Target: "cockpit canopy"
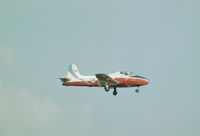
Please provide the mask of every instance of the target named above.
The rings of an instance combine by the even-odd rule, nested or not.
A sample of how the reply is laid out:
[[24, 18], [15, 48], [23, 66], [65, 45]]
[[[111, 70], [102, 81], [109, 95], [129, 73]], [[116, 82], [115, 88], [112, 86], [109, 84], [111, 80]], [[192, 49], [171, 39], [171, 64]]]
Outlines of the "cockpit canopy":
[[135, 73], [131, 71], [132, 72], [120, 72], [120, 74], [128, 76], [137, 78], [141, 78], [146, 79], [146, 78], [135, 74]]
[[128, 76], [133, 75], [135, 74], [131, 71], [132, 72], [126, 72], [122, 71], [121, 73], [120, 71], [120, 74]]

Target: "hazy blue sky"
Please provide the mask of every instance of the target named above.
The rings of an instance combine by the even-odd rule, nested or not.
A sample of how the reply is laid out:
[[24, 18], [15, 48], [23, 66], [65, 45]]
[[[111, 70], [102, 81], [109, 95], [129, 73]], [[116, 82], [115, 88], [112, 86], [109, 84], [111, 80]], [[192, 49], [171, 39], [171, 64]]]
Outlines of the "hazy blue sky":
[[[0, 0], [0, 136], [95, 136], [190, 136], [200, 136], [200, 78], [200, 53], [200, 0], [194, 0], [80, 0]], [[122, 70], [125, 71], [133, 70], [138, 74], [146, 77], [150, 79], [150, 84], [140, 88], [141, 92], [137, 95], [134, 88], [118, 89], [118, 96], [112, 96], [112, 92], [106, 93], [103, 88], [63, 87], [58, 79], [66, 75], [68, 65], [76, 63], [81, 73], [87, 75], [97, 73], [110, 73]]]

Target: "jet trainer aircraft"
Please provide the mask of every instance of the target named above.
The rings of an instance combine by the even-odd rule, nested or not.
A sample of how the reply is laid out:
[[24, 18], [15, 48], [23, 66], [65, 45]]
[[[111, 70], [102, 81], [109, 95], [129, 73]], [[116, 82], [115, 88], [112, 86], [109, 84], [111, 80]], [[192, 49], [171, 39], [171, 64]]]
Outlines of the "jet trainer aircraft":
[[80, 74], [75, 64], [73, 64], [69, 66], [67, 76], [64, 78], [60, 78], [61, 82], [62, 80], [62, 85], [67, 86], [78, 86], [97, 87], [104, 87], [105, 91], [107, 92], [112, 88], [114, 89], [113, 94], [113, 95], [117, 95], [117, 87], [121, 88], [124, 87], [137, 87], [135, 91], [136, 92], [138, 93], [139, 91], [139, 87], [145, 85], [146, 85], [149, 83], [148, 79], [145, 78], [141, 76], [136, 75], [131, 73], [125, 72], [117, 72], [110, 74], [95, 74], [95, 76], [84, 76]]

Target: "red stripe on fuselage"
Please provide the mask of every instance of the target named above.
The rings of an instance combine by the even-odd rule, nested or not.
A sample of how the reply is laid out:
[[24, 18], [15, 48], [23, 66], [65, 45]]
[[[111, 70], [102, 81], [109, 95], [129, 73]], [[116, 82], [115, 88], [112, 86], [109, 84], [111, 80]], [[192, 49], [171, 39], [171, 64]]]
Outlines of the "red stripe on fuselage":
[[[115, 80], [119, 82], [119, 84], [115, 86], [118, 87], [129, 87], [133, 86], [131, 87], [138, 86], [147, 85], [148, 83], [149, 82], [145, 79], [135, 78], [114, 78]], [[98, 87], [99, 85], [97, 81], [93, 82], [89, 81], [84, 82], [82, 81], [69, 81], [71, 82], [66, 82], [66, 85], [69, 86], [89, 86]]]
[[[66, 84], [67, 86], [94, 86], [95, 87], [95, 86], [100, 86], [98, 85], [97, 81], [94, 82], [91, 82], [91, 81], [86, 81], [86, 82], [83, 82], [83, 81], [75, 81], [74, 82], [72, 81], [72, 82], [66, 82]], [[86, 82], [88, 82], [86, 83]], [[88, 83], [88, 84], [87, 83]]]

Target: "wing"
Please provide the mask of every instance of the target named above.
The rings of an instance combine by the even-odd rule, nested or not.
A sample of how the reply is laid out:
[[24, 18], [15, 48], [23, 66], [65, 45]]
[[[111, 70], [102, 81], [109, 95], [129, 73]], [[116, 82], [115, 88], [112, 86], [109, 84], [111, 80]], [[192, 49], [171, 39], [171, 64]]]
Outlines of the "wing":
[[108, 83], [110, 85], [115, 85], [119, 84], [119, 82], [109, 76], [105, 74], [96, 74], [96, 76], [102, 85], [103, 84]]

